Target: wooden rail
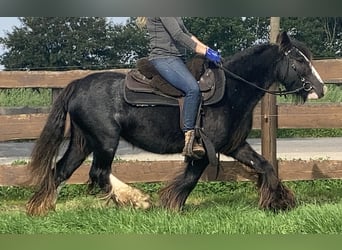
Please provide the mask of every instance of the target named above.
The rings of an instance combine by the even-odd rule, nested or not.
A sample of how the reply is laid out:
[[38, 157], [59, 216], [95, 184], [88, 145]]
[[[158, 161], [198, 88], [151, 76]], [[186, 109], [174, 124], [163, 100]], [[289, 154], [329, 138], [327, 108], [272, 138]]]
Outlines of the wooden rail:
[[[125, 162], [114, 162], [112, 166], [112, 173], [121, 180], [128, 183], [143, 182], [147, 183], [168, 181], [184, 168], [184, 162], [180, 161], [129, 161]], [[278, 161], [279, 178], [284, 181], [323, 179], [342, 179], [342, 161], [330, 160], [311, 160], [309, 161], [299, 160]], [[217, 179], [216, 174], [217, 169], [214, 167], [208, 167], [201, 177], [201, 181], [256, 181], [256, 174], [245, 166], [235, 161], [222, 161]], [[24, 186], [29, 175], [26, 165], [11, 166], [9, 165], [0, 165], [0, 186]], [[84, 164], [77, 169], [67, 183], [72, 184], [84, 184], [88, 179], [88, 175], [90, 167], [89, 164]]]
[[[89, 74], [102, 71], [88, 70], [74, 70], [70, 71], [0, 71], [0, 88], [53, 88], [63, 88], [69, 83], [73, 80], [84, 77]], [[123, 73], [127, 73], [129, 69], [114, 69], [110, 70], [105, 70], [108, 71]]]

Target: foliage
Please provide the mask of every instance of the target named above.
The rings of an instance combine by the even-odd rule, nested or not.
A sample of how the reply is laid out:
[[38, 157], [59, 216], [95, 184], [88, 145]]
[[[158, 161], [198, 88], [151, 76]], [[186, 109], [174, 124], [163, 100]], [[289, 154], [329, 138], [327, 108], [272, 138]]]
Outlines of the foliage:
[[195, 17], [193, 18], [186, 18], [185, 23], [189, 30], [202, 41], [209, 46], [222, 51], [222, 56], [225, 57], [231, 55], [256, 43], [267, 38], [266, 30], [270, 19], [262, 18], [246, 17], [248, 18], [234, 17], [229, 18], [227, 17]]
[[148, 37], [146, 31], [141, 29], [136, 26], [135, 22], [135, 18], [130, 18], [125, 26], [117, 26], [117, 36], [112, 36], [118, 39], [114, 42], [118, 47], [114, 48], [120, 55], [121, 61], [125, 62], [125, 64], [131, 66], [135, 66], [135, 61], [140, 58], [147, 56], [149, 51], [148, 42]]
[[[191, 32], [200, 38], [205, 43], [217, 49], [221, 49], [223, 57], [231, 55], [254, 44], [267, 42], [269, 39], [269, 25], [270, 19], [266, 17], [208, 17], [204, 18], [200, 17], [194, 18], [186, 18], [185, 22]], [[330, 57], [328, 58], [340, 57], [342, 53], [341, 49], [342, 45], [342, 17], [282, 17], [280, 25], [281, 29], [287, 31], [295, 39], [305, 42], [311, 50], [315, 58]]]
[[292, 36], [298, 40], [305, 42], [311, 50], [315, 58], [330, 57], [328, 58], [341, 57], [342, 55], [342, 17], [290, 17], [288, 18], [282, 18], [281, 25], [282, 29], [288, 31]]
[[126, 25], [114, 25], [107, 23], [106, 18], [90, 17], [20, 17], [21, 27], [15, 27], [13, 33], [8, 33], [6, 38], [0, 38], [0, 42], [8, 49], [0, 58], [0, 63], [4, 65], [6, 69], [11, 70], [59, 70], [82, 69], [100, 69], [117, 67], [122, 67], [123, 64], [131, 63], [133, 57], [139, 57], [146, 54], [146, 44], [135, 26], [130, 23]]

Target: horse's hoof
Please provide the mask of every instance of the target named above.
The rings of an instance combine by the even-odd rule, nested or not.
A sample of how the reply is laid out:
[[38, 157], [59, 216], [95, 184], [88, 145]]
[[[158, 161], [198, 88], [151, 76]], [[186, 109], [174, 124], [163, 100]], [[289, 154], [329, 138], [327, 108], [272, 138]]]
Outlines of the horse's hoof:
[[292, 191], [290, 190], [281, 183], [280, 183], [275, 191], [271, 192], [267, 189], [262, 190], [260, 198], [259, 205], [260, 208], [270, 210], [275, 212], [278, 211], [287, 211], [292, 209], [296, 206], [296, 202], [295, 197]]
[[150, 196], [146, 194], [145, 194], [139, 190], [128, 186], [128, 187], [116, 189], [114, 188], [112, 191], [111, 197], [113, 201], [117, 204], [121, 206], [131, 206], [138, 209], [145, 209], [143, 210], [150, 208], [151, 206]]
[[42, 202], [40, 203], [33, 200], [30, 200], [26, 205], [26, 214], [30, 216], [44, 216], [48, 214], [50, 210], [51, 211], [55, 211], [55, 204], [53, 201], [52, 203], [46, 202]]

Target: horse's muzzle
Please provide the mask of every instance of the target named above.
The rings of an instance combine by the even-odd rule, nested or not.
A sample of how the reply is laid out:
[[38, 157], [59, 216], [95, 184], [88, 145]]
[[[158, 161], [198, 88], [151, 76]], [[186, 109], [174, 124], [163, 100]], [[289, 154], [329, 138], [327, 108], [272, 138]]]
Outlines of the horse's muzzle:
[[309, 91], [308, 98], [309, 100], [313, 100], [322, 98], [326, 94], [328, 89], [327, 90], [327, 86], [323, 86], [323, 90], [318, 93], [314, 87], [310, 92]]

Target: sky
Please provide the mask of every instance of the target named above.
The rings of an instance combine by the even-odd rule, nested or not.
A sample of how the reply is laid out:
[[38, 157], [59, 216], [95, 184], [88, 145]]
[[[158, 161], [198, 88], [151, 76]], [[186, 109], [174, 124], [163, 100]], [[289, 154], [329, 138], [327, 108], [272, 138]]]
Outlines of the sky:
[[[14, 26], [20, 27], [20, 22], [18, 19], [18, 17], [0, 17], [0, 37], [2, 37], [6, 34], [4, 33], [11, 32]], [[128, 18], [129, 17], [110, 17], [111, 21], [115, 23], [121, 24], [125, 24], [125, 23]], [[0, 44], [0, 55], [2, 55], [4, 51], [4, 49]], [[2, 64], [1, 66], [0, 64], [0, 70], [4, 69], [3, 68]]]
[[3, 37], [6, 31], [10, 31], [12, 30], [14, 26], [19, 26], [20, 24], [20, 23], [17, 17], [0, 17], [0, 37]]

